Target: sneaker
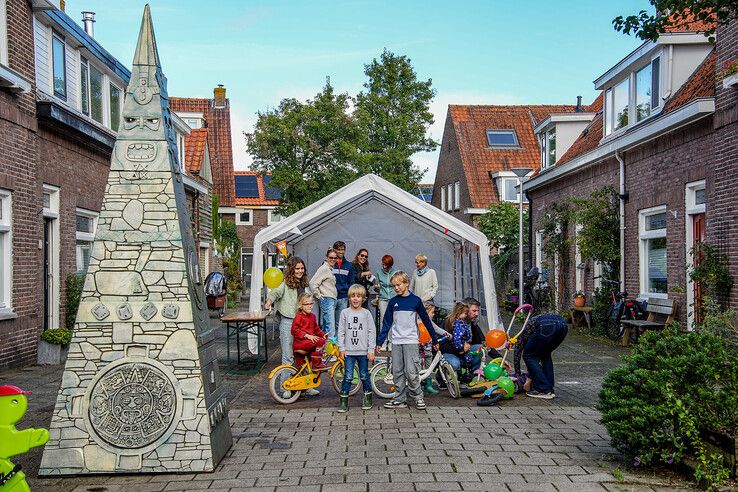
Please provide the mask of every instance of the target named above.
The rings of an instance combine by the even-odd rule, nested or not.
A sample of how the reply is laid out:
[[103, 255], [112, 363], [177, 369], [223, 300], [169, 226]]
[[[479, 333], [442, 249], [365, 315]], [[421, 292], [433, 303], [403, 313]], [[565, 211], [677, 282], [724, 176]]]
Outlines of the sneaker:
[[407, 404], [405, 402], [401, 402], [396, 400], [390, 400], [384, 404], [384, 408], [393, 409], [402, 409], [407, 408]]
[[320, 395], [320, 393], [317, 389], [313, 388], [310, 388], [305, 391], [306, 396], [316, 396]]
[[423, 398], [419, 398], [416, 402], [416, 405], [415, 405], [418, 410], [422, 410], [426, 409], [426, 405]]
[[529, 397], [530, 397], [549, 400], [555, 398], [554, 394], [550, 392], [549, 393], [545, 393], [539, 392], [535, 390], [530, 391], [525, 394]]

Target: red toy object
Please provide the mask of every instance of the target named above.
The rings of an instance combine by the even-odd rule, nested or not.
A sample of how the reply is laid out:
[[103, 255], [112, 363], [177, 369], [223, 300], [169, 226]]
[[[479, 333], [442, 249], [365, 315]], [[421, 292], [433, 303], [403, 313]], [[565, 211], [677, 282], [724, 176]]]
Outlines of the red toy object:
[[430, 342], [431, 342], [432, 338], [430, 334], [422, 321], [418, 321], [419, 335], [419, 342], [424, 345]]
[[25, 391], [15, 386], [9, 385], [0, 386], [0, 397], [4, 396], [24, 394], [23, 395], [31, 394], [31, 391]]
[[507, 338], [506, 333], [501, 330], [489, 330], [485, 336], [485, 341], [488, 346], [495, 349], [499, 348], [503, 346]]

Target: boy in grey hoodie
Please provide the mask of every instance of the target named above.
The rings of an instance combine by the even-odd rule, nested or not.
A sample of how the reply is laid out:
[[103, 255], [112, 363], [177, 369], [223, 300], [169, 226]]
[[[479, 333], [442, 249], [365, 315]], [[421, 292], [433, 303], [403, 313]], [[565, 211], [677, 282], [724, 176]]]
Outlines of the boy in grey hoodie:
[[358, 364], [360, 377], [364, 390], [362, 409], [367, 410], [372, 408], [372, 390], [369, 375], [369, 361], [373, 362], [376, 343], [374, 321], [370, 311], [361, 307], [367, 296], [366, 290], [362, 285], [354, 284], [348, 290], [349, 307], [341, 311], [338, 326], [338, 345], [340, 354], [344, 361], [344, 377], [341, 389], [338, 413], [348, 412], [348, 401], [355, 365]]

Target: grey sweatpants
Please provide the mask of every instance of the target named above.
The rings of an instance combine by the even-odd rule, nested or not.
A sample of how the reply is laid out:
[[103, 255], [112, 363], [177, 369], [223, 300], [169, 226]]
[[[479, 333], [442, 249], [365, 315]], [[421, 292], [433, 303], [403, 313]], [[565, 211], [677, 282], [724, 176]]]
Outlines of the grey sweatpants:
[[420, 384], [419, 376], [420, 368], [420, 357], [418, 344], [392, 344], [392, 363], [393, 381], [396, 386], [397, 395], [394, 400], [400, 402], [407, 402], [407, 396], [416, 401], [422, 399], [423, 395]]

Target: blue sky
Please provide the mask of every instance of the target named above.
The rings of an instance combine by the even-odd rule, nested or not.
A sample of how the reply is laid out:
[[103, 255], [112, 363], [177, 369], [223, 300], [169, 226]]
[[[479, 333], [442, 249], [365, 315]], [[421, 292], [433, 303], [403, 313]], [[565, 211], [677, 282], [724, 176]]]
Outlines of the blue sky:
[[[409, 57], [420, 78], [431, 78], [437, 94], [431, 108], [437, 120], [430, 132], [440, 142], [448, 104], [574, 104], [578, 94], [589, 104], [595, 97], [592, 81], [641, 43], [635, 38], [613, 31], [612, 18], [648, 8], [648, 0], [621, 0], [607, 3], [600, 0], [518, 1], [333, 1], [241, 1], [153, 0], [151, 6], [162, 65], [169, 82], [169, 95], [184, 97], [212, 97], [212, 90], [218, 83], [225, 84], [232, 109], [234, 162], [237, 169], [247, 169], [251, 161], [241, 133], [252, 129], [258, 112], [276, 106], [282, 98], [293, 97], [303, 100], [316, 95], [329, 75], [336, 90], [356, 95], [364, 82], [363, 66], [381, 53], [384, 48]], [[145, 1], [66, 0], [66, 13], [80, 23], [82, 9], [96, 11], [95, 37], [99, 42], [126, 65], [130, 66]], [[437, 152], [414, 155], [414, 162], [428, 170], [424, 180], [432, 182], [437, 164]]]

